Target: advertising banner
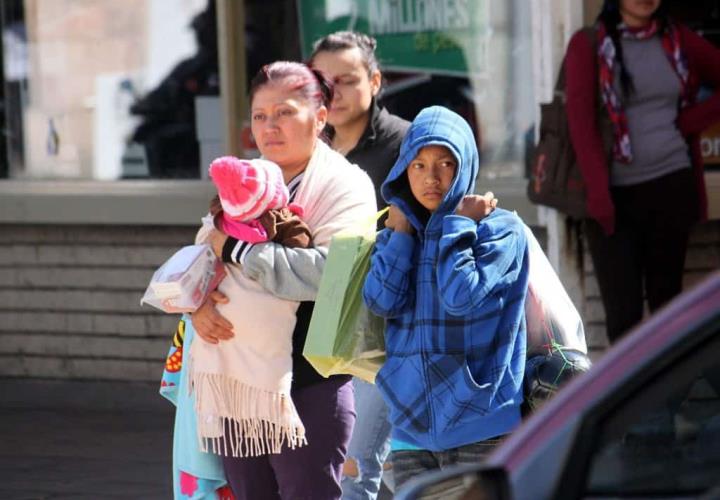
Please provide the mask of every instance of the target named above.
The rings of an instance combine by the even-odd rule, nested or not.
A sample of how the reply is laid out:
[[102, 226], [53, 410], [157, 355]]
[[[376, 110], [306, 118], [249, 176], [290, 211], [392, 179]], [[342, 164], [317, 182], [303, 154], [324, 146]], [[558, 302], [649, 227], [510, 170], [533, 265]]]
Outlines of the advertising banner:
[[298, 0], [298, 8], [303, 57], [309, 56], [314, 41], [334, 31], [349, 30], [364, 32], [376, 38], [378, 43], [376, 52], [383, 68], [387, 70], [430, 73], [462, 76], [482, 73], [486, 67], [485, 49], [490, 32], [488, 17], [488, 0]]

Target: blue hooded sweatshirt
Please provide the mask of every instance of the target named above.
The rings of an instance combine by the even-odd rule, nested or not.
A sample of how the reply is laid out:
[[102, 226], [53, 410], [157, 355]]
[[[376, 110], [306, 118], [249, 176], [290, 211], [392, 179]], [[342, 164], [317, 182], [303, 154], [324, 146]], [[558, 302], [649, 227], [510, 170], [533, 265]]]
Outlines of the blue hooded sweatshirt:
[[[463, 118], [446, 108], [435, 106], [421, 111], [412, 123], [402, 143], [399, 157], [380, 189], [385, 200], [401, 209], [416, 231], [412, 235], [384, 228], [378, 235], [363, 293], [368, 308], [386, 319], [386, 362], [376, 377], [376, 383], [389, 407], [394, 440], [431, 451], [441, 451], [481, 441], [508, 433], [519, 424], [526, 345], [524, 306], [528, 282], [528, 249], [522, 222], [515, 214], [498, 208], [479, 222], [453, 213], [464, 196], [473, 192], [479, 165], [477, 148], [472, 130]], [[450, 150], [457, 160], [456, 173], [449, 189], [437, 210], [431, 214], [414, 199], [409, 187], [406, 170], [421, 148], [429, 145], [441, 145]]]

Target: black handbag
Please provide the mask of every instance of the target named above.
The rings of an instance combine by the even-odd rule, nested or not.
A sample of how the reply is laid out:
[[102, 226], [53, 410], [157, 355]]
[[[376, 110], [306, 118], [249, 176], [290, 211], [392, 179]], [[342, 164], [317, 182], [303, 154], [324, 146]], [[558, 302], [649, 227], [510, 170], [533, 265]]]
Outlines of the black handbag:
[[[574, 218], [581, 219], [587, 217], [586, 200], [586, 188], [571, 141], [566, 110], [566, 81], [565, 60], [563, 60], [555, 88], [554, 97], [551, 103], [541, 105], [541, 118], [538, 144], [532, 149], [527, 193], [529, 198], [533, 203], [551, 207]], [[602, 136], [606, 154], [609, 159], [613, 144], [613, 127], [598, 90], [596, 101], [598, 123]], [[597, 48], [596, 29], [591, 27], [582, 30], [593, 42], [594, 54]]]

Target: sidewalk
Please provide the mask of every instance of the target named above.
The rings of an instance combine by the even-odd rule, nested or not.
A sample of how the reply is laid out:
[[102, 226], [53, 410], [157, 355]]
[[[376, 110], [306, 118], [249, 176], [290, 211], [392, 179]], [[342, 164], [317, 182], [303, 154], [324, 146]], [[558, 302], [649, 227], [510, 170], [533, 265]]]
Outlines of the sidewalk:
[[[43, 380], [0, 379], [0, 500], [98, 500], [102, 499], [155, 500], [172, 499], [171, 471], [172, 431], [174, 414], [172, 405], [158, 394], [158, 384], [145, 384], [110, 382], [78, 382]], [[389, 500], [392, 494], [383, 487], [378, 500]]]
[[0, 498], [4, 500], [69, 499], [171, 499], [171, 437], [173, 421], [172, 406], [158, 395], [156, 384], [128, 384], [120, 383], [37, 381], [0, 379]]

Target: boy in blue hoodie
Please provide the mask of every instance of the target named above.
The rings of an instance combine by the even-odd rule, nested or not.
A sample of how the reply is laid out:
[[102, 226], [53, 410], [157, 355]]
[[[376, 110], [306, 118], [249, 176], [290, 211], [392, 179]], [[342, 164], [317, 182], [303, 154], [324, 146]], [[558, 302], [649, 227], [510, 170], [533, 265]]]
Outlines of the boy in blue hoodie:
[[396, 487], [425, 470], [441, 468], [454, 463], [479, 463], [499, 440], [519, 424], [526, 351], [524, 305], [528, 282], [528, 249], [522, 222], [515, 214], [496, 208], [492, 195], [472, 195], [479, 166], [478, 152], [472, 130], [463, 118], [446, 108], [435, 106], [422, 110], [412, 123], [402, 143], [399, 157], [380, 189], [391, 210], [384, 230], [379, 233], [362, 295], [369, 309], [386, 319], [386, 362], [375, 380], [389, 407], [392, 426], [392, 460]]

